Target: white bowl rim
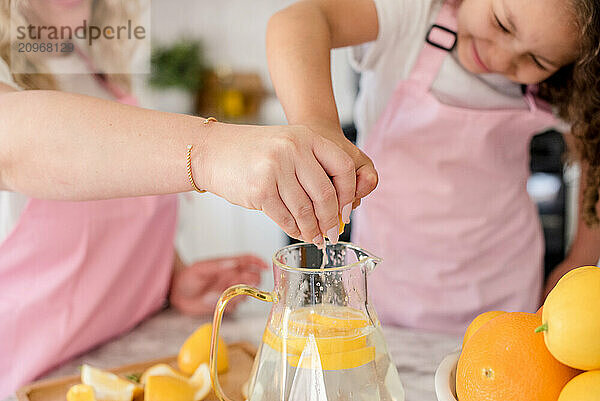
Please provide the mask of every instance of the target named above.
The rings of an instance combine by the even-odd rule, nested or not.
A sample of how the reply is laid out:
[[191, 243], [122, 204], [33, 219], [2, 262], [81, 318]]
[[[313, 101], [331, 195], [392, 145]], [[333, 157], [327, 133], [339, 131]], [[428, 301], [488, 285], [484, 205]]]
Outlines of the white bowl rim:
[[460, 350], [448, 355], [442, 360], [435, 372], [435, 390], [438, 401], [456, 401], [455, 392], [456, 368], [460, 354]]

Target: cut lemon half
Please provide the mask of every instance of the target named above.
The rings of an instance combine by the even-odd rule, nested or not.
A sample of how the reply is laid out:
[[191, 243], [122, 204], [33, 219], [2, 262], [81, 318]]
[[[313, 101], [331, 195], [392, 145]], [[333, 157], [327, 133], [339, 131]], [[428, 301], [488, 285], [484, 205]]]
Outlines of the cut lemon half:
[[142, 387], [137, 384], [120, 377], [113, 373], [109, 372], [84, 364], [81, 369], [81, 380], [83, 384], [91, 386], [95, 392], [96, 399], [100, 400], [121, 401], [131, 401], [133, 398], [142, 393]]
[[188, 381], [176, 377], [164, 376], [149, 376], [146, 381], [144, 395], [144, 401], [194, 401], [195, 389]]
[[67, 393], [66, 398], [67, 401], [96, 401], [94, 390], [92, 386], [84, 384], [78, 384], [71, 386]]

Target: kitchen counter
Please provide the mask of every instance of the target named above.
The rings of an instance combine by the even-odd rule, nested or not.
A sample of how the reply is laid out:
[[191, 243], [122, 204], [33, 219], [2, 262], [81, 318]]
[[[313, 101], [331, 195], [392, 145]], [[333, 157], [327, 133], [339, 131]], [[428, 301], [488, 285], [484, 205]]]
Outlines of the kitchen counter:
[[[48, 378], [78, 374], [78, 367], [84, 363], [103, 368], [107, 368], [176, 354], [187, 337], [201, 324], [207, 322], [210, 318], [194, 318], [182, 315], [171, 309], [165, 309], [147, 320], [130, 332], [63, 364], [43, 377]], [[436, 401], [434, 386], [434, 372], [443, 357], [459, 348], [462, 338], [446, 334], [423, 332], [394, 327], [384, 327], [383, 330], [391, 356], [395, 362], [406, 391], [406, 401]], [[268, 309], [254, 310], [250, 312], [239, 311], [224, 320], [222, 327], [222, 336], [228, 342], [247, 341], [258, 346], [266, 321]], [[9, 397], [3, 401], [16, 401], [16, 397]]]

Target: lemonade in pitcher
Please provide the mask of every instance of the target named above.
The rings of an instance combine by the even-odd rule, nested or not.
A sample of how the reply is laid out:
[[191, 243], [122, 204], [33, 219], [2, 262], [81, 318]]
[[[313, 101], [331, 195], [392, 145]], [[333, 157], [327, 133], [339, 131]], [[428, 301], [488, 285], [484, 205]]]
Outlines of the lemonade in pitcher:
[[403, 394], [402, 386], [395, 367], [389, 358], [380, 327], [370, 323], [367, 315], [357, 310], [346, 307], [318, 305], [304, 307], [291, 312], [288, 317], [274, 316], [266, 327], [259, 352], [251, 376], [253, 380], [249, 383], [248, 394], [250, 400], [399, 400], [393, 394]]
[[[215, 315], [213, 335], [217, 335], [223, 310], [228, 300], [237, 295], [249, 295], [273, 304], [257, 355], [255, 359], [247, 389], [248, 401], [404, 401], [404, 391], [395, 366], [389, 355], [377, 316], [367, 297], [367, 276], [380, 260], [352, 244], [340, 243], [328, 246], [326, 256], [312, 244], [297, 244], [285, 247], [274, 254], [273, 266], [275, 289], [270, 293], [242, 285], [233, 287], [225, 292], [219, 301]], [[211, 360], [213, 387], [220, 400], [229, 400], [221, 391], [216, 373], [217, 365]]]

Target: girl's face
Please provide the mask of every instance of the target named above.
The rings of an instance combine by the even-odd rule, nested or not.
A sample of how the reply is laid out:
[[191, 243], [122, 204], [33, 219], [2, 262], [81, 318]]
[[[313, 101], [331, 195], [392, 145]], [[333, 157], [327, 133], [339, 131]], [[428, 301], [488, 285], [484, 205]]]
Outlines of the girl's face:
[[458, 10], [458, 35], [457, 48], [459, 61], [468, 70], [474, 73], [499, 73], [516, 82], [526, 84], [534, 84], [543, 81], [562, 67], [575, 61], [577, 57], [578, 30], [575, 26], [575, 19], [568, 5], [570, 1], [558, 0], [463, 0]]

